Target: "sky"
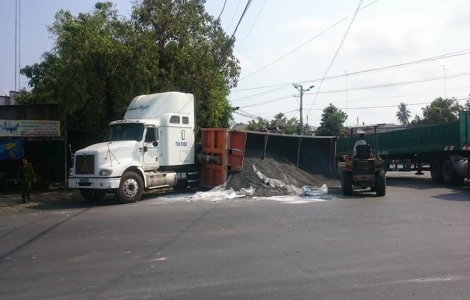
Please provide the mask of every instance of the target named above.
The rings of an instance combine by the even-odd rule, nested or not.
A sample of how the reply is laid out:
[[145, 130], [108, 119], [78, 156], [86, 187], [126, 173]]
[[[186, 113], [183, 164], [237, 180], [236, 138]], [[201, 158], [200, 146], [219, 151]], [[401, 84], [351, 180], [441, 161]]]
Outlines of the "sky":
[[[470, 0], [363, 0], [253, 0], [241, 22], [236, 34], [235, 53], [240, 62], [241, 73], [237, 87], [232, 89], [229, 98], [232, 104], [252, 117], [271, 118], [280, 111], [291, 117], [300, 117], [298, 91], [293, 87], [293, 83], [301, 83], [305, 89], [313, 85], [312, 89], [303, 95], [303, 110], [304, 122], [308, 121], [309, 125], [319, 126], [322, 110], [331, 103], [349, 114], [345, 125], [389, 123], [398, 123], [395, 114], [401, 101], [407, 104], [413, 116], [422, 113], [421, 108], [438, 97], [457, 98], [463, 105], [470, 94], [470, 25], [468, 19]], [[23, 67], [40, 61], [42, 54], [53, 47], [54, 39], [49, 34], [46, 27], [54, 22], [54, 14], [60, 9], [69, 10], [74, 14], [91, 11], [97, 1], [85, 0], [20, 0], [20, 47], [19, 64]], [[0, 0], [0, 10], [3, 14], [0, 20], [0, 94], [7, 93], [15, 87], [15, 23], [15, 0]], [[228, 0], [221, 16], [222, 26], [229, 36], [233, 33], [248, 0]], [[225, 0], [206, 0], [206, 9], [211, 15], [219, 16]], [[114, 0], [121, 14], [130, 16], [131, 0]], [[235, 121], [247, 123], [250, 119], [235, 113]], [[20, 87], [27, 87], [27, 79], [21, 76], [19, 80]], [[361, 1], [361, 8], [352, 20]]]

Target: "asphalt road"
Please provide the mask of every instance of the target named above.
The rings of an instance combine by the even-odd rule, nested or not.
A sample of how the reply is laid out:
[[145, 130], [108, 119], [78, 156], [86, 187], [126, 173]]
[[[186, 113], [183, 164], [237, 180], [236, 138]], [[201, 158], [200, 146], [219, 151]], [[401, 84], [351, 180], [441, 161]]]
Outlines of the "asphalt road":
[[388, 194], [381, 199], [368, 194], [345, 198], [335, 196], [326, 201], [302, 203], [261, 200], [233, 200], [218, 202], [200, 201], [194, 202], [148, 197], [139, 203], [128, 205], [105, 202], [91, 206], [38, 207], [20, 214], [0, 216], [0, 296], [4, 299], [280, 299], [470, 299], [470, 191], [467, 187], [455, 190], [430, 184], [428, 180], [388, 179]]

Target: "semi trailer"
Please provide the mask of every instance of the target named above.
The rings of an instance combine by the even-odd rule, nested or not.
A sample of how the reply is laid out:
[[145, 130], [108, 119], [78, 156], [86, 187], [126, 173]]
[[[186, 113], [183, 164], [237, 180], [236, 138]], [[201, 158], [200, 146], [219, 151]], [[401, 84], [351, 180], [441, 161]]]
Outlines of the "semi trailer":
[[[466, 178], [470, 178], [470, 170], [468, 167], [468, 160], [470, 156], [470, 111], [461, 111], [459, 114], [459, 120], [454, 122], [437, 124], [410, 126], [403, 129], [397, 129], [392, 131], [378, 132], [364, 135], [366, 142], [371, 145], [384, 161], [384, 165], [388, 165], [391, 161], [398, 160], [408, 160], [417, 165], [418, 173], [421, 173], [421, 166], [429, 163], [432, 180], [435, 182], [442, 182], [453, 185], [461, 185]], [[337, 161], [340, 162], [343, 156], [349, 154], [357, 137], [353, 136], [338, 138], [336, 152]]]

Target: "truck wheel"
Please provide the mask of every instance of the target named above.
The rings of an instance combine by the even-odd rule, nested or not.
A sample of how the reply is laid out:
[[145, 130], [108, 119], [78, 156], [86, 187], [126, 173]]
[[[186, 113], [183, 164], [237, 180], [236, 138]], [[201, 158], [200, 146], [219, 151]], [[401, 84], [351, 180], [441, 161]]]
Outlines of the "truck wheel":
[[376, 195], [379, 196], [384, 196], [386, 193], [386, 177], [384, 172], [381, 172], [376, 175]]
[[176, 184], [174, 188], [176, 190], [182, 190], [187, 188], [188, 186], [188, 180], [186, 179], [179, 179]]
[[350, 172], [343, 172], [342, 175], [342, 179], [341, 183], [342, 187], [343, 195], [352, 195], [353, 190], [352, 185], [353, 178], [352, 177], [352, 173]]
[[141, 197], [143, 192], [144, 186], [143, 181], [139, 174], [133, 171], [125, 172], [121, 179], [119, 187], [116, 193], [116, 195], [122, 203], [133, 203], [138, 201]]
[[442, 175], [441, 164], [439, 160], [433, 160], [431, 163], [430, 170], [431, 168], [431, 174], [432, 180], [433, 182], [438, 183], [442, 182]]
[[443, 161], [442, 168], [442, 176], [443, 180], [446, 184], [458, 186], [456, 185], [462, 185], [465, 178], [458, 176], [453, 167], [453, 165], [449, 158]]
[[107, 192], [106, 190], [94, 189], [80, 189], [81, 196], [86, 200], [90, 202], [100, 201], [101, 200], [105, 197]]

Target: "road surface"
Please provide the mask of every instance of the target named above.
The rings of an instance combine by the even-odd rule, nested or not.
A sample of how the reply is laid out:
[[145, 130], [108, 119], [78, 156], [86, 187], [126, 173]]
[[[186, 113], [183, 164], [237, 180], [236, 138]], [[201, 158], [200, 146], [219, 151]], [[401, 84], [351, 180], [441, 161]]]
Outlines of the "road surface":
[[42, 206], [19, 213], [0, 216], [0, 291], [3, 299], [262, 299], [470, 299], [470, 192], [467, 187], [455, 189], [430, 184], [428, 179], [414, 179], [389, 172], [387, 196], [380, 198], [367, 194], [344, 198], [336, 195], [324, 201], [281, 201], [263, 200], [189, 201], [150, 196], [135, 204], [121, 206], [111, 199], [94, 205]]

